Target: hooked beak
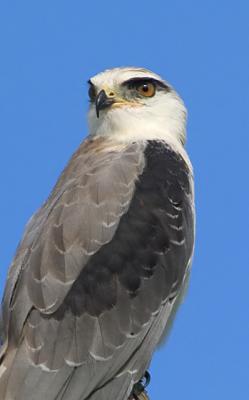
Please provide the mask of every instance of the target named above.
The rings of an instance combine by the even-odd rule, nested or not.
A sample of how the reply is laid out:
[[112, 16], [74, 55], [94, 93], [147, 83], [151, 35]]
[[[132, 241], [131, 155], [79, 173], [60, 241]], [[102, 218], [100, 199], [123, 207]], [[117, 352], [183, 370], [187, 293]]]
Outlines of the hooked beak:
[[112, 105], [115, 101], [114, 99], [110, 98], [108, 98], [105, 91], [103, 90], [101, 90], [98, 94], [95, 101], [96, 113], [98, 119], [99, 117], [99, 111], [108, 107]]

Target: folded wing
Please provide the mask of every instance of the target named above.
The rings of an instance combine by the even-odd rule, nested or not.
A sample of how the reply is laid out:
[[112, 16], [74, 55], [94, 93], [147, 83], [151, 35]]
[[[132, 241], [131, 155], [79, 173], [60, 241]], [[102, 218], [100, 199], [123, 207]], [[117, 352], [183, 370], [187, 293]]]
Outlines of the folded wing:
[[86, 141], [75, 154], [46, 203], [30, 222], [11, 268], [3, 302], [4, 340], [0, 378], [0, 394], [3, 399], [55, 399], [86, 399], [97, 400], [109, 398], [123, 399], [147, 366], [154, 348], [164, 330], [175, 301], [181, 290], [192, 253], [193, 241], [193, 220], [192, 197], [189, 171], [181, 157], [165, 146], [153, 143], [149, 145], [135, 143], [125, 146], [116, 145], [99, 140]]

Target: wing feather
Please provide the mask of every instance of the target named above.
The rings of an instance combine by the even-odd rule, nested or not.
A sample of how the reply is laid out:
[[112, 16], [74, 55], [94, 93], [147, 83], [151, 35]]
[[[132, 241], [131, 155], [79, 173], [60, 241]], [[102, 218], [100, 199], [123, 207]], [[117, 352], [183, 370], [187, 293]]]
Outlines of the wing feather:
[[[37, 384], [34, 400], [77, 399], [99, 400], [113, 397], [117, 400], [123, 400], [147, 367], [154, 349], [163, 333], [184, 284], [193, 248], [194, 219], [192, 206], [191, 175], [183, 159], [164, 144], [153, 144], [135, 143], [124, 146], [110, 146], [104, 139], [84, 142], [63, 173], [49, 199], [29, 223], [10, 271], [3, 303], [3, 317], [5, 329], [5, 340], [3, 365], [9, 365], [0, 381], [0, 395], [7, 389], [8, 398], [15, 398], [18, 385], [18, 400], [32, 399], [31, 394]], [[18, 373], [22, 362], [24, 366], [22, 373]], [[14, 353], [11, 359], [11, 347]]]

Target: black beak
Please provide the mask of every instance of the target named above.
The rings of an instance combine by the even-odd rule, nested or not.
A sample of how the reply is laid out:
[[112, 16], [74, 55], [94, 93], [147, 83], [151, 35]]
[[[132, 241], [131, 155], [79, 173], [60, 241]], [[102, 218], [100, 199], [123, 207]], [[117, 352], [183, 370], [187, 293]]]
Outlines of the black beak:
[[97, 118], [99, 118], [99, 111], [106, 108], [110, 106], [114, 103], [114, 99], [108, 98], [104, 90], [101, 90], [96, 97], [95, 103], [96, 111]]

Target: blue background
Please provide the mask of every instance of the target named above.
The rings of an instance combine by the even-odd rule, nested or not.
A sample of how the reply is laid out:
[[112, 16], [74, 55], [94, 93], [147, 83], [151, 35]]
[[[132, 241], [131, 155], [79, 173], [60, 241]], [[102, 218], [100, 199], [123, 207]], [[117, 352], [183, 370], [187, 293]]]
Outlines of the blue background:
[[162, 75], [173, 84], [183, 97], [189, 110], [188, 135], [188, 150], [195, 168], [197, 215], [197, 238], [192, 278], [189, 293], [179, 313], [166, 346], [155, 354], [151, 367], [152, 381], [149, 390], [152, 400], [177, 399], [230, 399], [243, 400], [249, 397], [249, 297], [248, 192], [249, 122], [249, 6], [247, 1], [176, 1], [97, 1], [29, 0], [15, 1], [1, 0], [0, 5], [0, 38], [1, 42], [0, 81], [0, 174], [1, 182], [0, 205], [1, 220], [0, 239], [0, 283], [2, 292], [8, 267], [27, 220], [46, 198], [64, 165], [87, 132], [86, 119], [87, 101], [86, 82], [89, 77], [108, 67], [131, 65], [147, 67]]

